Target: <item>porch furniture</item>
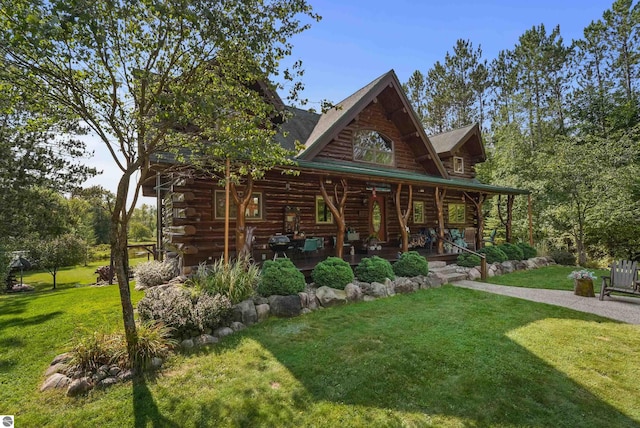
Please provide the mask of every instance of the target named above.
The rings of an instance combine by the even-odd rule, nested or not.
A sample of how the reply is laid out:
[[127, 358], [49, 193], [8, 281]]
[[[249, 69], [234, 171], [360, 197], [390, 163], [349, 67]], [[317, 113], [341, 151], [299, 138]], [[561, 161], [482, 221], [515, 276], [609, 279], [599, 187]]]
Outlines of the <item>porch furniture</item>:
[[428, 238], [426, 235], [419, 233], [417, 234], [411, 234], [409, 237], [408, 243], [408, 247], [411, 249], [416, 248], [423, 248], [427, 245]]
[[599, 299], [602, 301], [605, 295], [609, 296], [612, 291], [628, 294], [640, 296], [640, 281], [638, 281], [638, 263], [634, 261], [623, 260], [615, 262], [611, 267], [610, 274], [611, 275], [602, 277], [602, 284]]
[[317, 248], [320, 249], [324, 249], [324, 238], [322, 237], [312, 237], [312, 239], [316, 239], [317, 241]]
[[299, 250], [301, 254], [306, 255], [313, 252], [317, 252], [318, 248], [318, 242], [316, 238], [309, 238], [305, 239], [304, 244]]
[[491, 233], [489, 238], [484, 238], [483, 241], [485, 243], [490, 243], [491, 245], [495, 245], [495, 239], [497, 231], [497, 229], [493, 229]]
[[268, 241], [269, 248], [274, 252], [273, 260], [277, 259], [279, 254], [288, 259], [286, 252], [290, 245], [290, 241], [288, 237], [284, 235], [275, 235], [270, 237]]
[[474, 228], [465, 228], [464, 233], [464, 240], [466, 244], [466, 248], [470, 249], [471, 250], [476, 251], [476, 242], [477, 230]]

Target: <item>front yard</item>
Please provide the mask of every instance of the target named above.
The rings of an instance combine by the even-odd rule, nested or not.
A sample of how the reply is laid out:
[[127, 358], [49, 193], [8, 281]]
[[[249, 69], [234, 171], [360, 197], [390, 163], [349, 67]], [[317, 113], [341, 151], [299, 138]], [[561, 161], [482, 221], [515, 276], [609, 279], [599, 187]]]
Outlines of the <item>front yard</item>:
[[[294, 319], [273, 319], [228, 337], [212, 348], [174, 357], [156, 378], [116, 386], [78, 398], [66, 398], [61, 392], [39, 393], [44, 371], [54, 356], [67, 350], [76, 329], [118, 328], [121, 324], [117, 286], [95, 288], [83, 287], [0, 297], [0, 413], [16, 415], [16, 426], [360, 426], [636, 426], [640, 423], [638, 350], [640, 346], [640, 326], [628, 325], [562, 308], [450, 286], [314, 312]], [[530, 271], [529, 285], [558, 274], [554, 267]], [[132, 292], [136, 302], [143, 293]]]

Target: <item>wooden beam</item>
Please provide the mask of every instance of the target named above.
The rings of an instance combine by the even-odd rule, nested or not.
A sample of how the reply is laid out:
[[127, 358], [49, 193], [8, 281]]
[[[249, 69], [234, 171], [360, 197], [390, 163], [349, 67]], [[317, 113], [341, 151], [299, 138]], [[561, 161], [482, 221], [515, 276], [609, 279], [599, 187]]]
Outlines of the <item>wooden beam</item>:
[[532, 247], [533, 245], [533, 234], [532, 213], [532, 203], [531, 194], [529, 194], [528, 197], [528, 209], [529, 229], [529, 243]]
[[417, 162], [421, 162], [427, 160], [431, 160], [432, 158], [430, 154], [426, 154], [424, 155], [418, 156], [416, 159]]
[[446, 194], [446, 189], [441, 189], [437, 186], [435, 189], [435, 195], [437, 211], [438, 219], [438, 233], [439, 237], [437, 245], [437, 254], [443, 254], [444, 252], [444, 201]]
[[388, 120], [392, 120], [398, 115], [403, 114], [407, 114], [407, 110], [405, 107], [401, 107], [397, 109], [389, 112], [387, 112], [386, 116]]
[[411, 138], [419, 137], [419, 132], [415, 131], [405, 135], [401, 136], [401, 140], [405, 140]]

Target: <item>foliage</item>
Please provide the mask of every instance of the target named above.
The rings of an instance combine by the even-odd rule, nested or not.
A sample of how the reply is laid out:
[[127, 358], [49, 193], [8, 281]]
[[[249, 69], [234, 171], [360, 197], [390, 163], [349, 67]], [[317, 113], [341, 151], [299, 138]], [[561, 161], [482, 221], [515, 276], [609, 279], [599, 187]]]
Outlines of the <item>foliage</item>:
[[475, 267], [481, 265], [481, 258], [477, 255], [465, 252], [460, 254], [457, 259], [456, 264], [463, 267]]
[[92, 332], [86, 332], [82, 335], [74, 340], [71, 351], [72, 358], [71, 363], [86, 372], [97, 370], [100, 366], [112, 364], [122, 352], [126, 351], [126, 347], [124, 347], [116, 334], [108, 334], [102, 331], [94, 331]]
[[231, 311], [233, 302], [227, 296], [219, 294], [212, 295], [207, 291], [202, 291], [198, 296], [196, 302], [193, 307], [193, 317], [197, 326], [201, 332], [207, 329], [213, 330], [220, 326], [228, 317]]
[[198, 331], [198, 325], [193, 313], [193, 304], [191, 292], [186, 288], [175, 286], [168, 286], [166, 287], [156, 287], [150, 288], [145, 291], [145, 297], [138, 302], [138, 312], [140, 319], [144, 322], [160, 322], [172, 330], [173, 334], [177, 337], [186, 336], [190, 336], [192, 331]]
[[569, 279], [592, 279], [592, 280], [597, 278], [593, 271], [590, 271], [582, 269], [584, 270], [572, 271], [568, 276]]
[[504, 252], [507, 257], [507, 260], [514, 260], [519, 261], [524, 258], [524, 254], [522, 248], [514, 244], [509, 243], [505, 243], [497, 246], [500, 250]]
[[260, 280], [257, 291], [261, 296], [280, 295], [290, 295], [304, 291], [306, 283], [303, 275], [289, 259], [279, 258], [273, 261], [268, 260], [263, 263]]
[[565, 266], [572, 266], [576, 265], [576, 258], [574, 254], [568, 251], [564, 250], [554, 250], [549, 253], [549, 255], [557, 264]]
[[134, 208], [129, 225], [129, 238], [138, 242], [154, 239], [156, 227], [156, 221], [157, 211], [155, 207], [145, 204], [140, 207]]
[[260, 280], [260, 270], [258, 266], [245, 260], [238, 260], [225, 264], [222, 259], [218, 259], [213, 264], [209, 265], [201, 263], [196, 273], [192, 275], [187, 284], [191, 285], [212, 295], [220, 294], [227, 297], [234, 305], [255, 295], [258, 284]]
[[[135, 360], [134, 367], [150, 368], [153, 358], [166, 358], [171, 350], [178, 344], [172, 337], [171, 329], [161, 323], [140, 323], [137, 327], [138, 338], [136, 345]], [[126, 342], [124, 336], [120, 333], [120, 339], [121, 345], [118, 349], [121, 353], [118, 357], [120, 364], [125, 366], [129, 361], [126, 354]]]
[[402, 254], [399, 260], [394, 263], [392, 267], [395, 275], [403, 277], [412, 277], [422, 275], [427, 275], [429, 271], [428, 267], [428, 263], [425, 257], [421, 256], [417, 251], [409, 251]]
[[497, 246], [488, 246], [479, 250], [478, 253], [486, 254], [486, 260], [488, 264], [496, 263], [500, 263], [505, 261], [508, 259], [506, 254]]
[[30, 256], [36, 265], [50, 272], [53, 278], [53, 288], [56, 289], [56, 278], [58, 270], [62, 267], [74, 265], [80, 262], [84, 259], [85, 249], [85, 244], [75, 236], [70, 234], [66, 234], [57, 238], [35, 242], [30, 250]]
[[166, 283], [177, 275], [176, 264], [170, 260], [166, 260], [162, 262], [154, 260], [138, 264], [134, 269], [134, 273], [137, 284], [142, 287], [152, 287]]
[[389, 261], [378, 256], [373, 256], [371, 257], [362, 259], [355, 269], [355, 275], [360, 281], [369, 283], [376, 282], [383, 282], [387, 278], [392, 280], [396, 278], [392, 267]]
[[328, 257], [327, 259], [318, 263], [311, 273], [311, 276], [317, 287], [325, 286], [338, 289], [344, 289], [346, 285], [353, 281], [354, 277], [354, 273], [349, 263], [338, 257]]
[[537, 256], [537, 249], [525, 242], [520, 242], [516, 244], [522, 251], [523, 253], [523, 259], [529, 259], [533, 258]]

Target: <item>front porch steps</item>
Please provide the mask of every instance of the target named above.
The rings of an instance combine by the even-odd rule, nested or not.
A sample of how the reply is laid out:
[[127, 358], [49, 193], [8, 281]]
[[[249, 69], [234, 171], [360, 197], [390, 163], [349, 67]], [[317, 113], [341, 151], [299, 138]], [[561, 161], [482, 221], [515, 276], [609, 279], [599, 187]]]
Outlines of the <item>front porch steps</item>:
[[429, 261], [429, 271], [437, 274], [447, 283], [453, 283], [451, 282], [467, 279], [467, 275], [464, 273], [457, 272], [458, 266], [454, 265], [446, 265], [446, 262], [442, 261]]

